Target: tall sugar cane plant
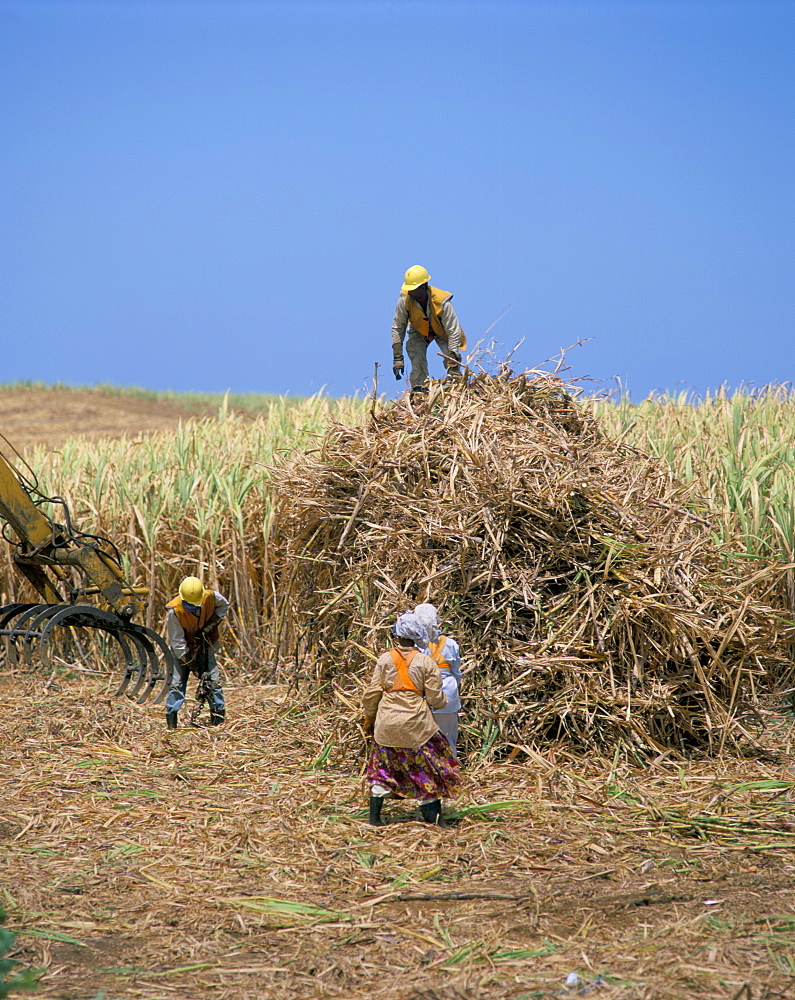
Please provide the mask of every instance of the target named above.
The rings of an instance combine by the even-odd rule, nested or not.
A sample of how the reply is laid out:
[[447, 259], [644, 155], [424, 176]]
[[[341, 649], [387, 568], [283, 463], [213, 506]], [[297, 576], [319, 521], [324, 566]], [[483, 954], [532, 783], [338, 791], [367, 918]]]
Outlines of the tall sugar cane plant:
[[[598, 418], [608, 434], [661, 459], [684, 482], [697, 482], [699, 491], [709, 502], [709, 515], [718, 540], [731, 543], [738, 556], [786, 565], [795, 562], [795, 393], [790, 386], [769, 386], [757, 391], [731, 392], [721, 390], [697, 399], [688, 394], [651, 397], [639, 404], [633, 404], [626, 398], [593, 403]], [[795, 579], [790, 569], [783, 576], [784, 593], [791, 609], [795, 610]]]

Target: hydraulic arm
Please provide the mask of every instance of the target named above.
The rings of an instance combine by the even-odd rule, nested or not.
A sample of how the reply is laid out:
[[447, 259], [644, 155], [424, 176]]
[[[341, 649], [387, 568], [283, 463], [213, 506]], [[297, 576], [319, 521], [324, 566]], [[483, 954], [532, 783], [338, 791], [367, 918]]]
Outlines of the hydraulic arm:
[[[7, 659], [17, 661], [21, 650], [26, 661], [32, 662], [34, 645], [38, 644], [40, 659], [48, 661], [48, 644], [63, 628], [74, 627], [94, 629], [111, 637], [121, 648], [125, 661], [124, 675], [117, 691], [120, 695], [134, 682], [129, 692], [143, 702], [160, 682], [161, 687], [155, 700], [160, 701], [165, 696], [174, 667], [173, 654], [158, 633], [131, 621], [146, 608], [140, 596], [148, 592], [143, 588], [131, 588], [125, 579], [115, 547], [105, 538], [76, 532], [71, 528], [66, 505], [61, 501], [67, 516], [67, 525], [57, 524], [42, 509], [40, 504], [49, 498], [32, 499], [36, 489], [27, 484], [0, 454], [0, 516], [16, 537], [4, 535], [13, 547], [13, 560], [16, 568], [30, 583], [46, 604], [17, 603], [0, 607], [0, 636], [5, 638]], [[107, 608], [83, 602], [91, 595], [100, 595]]]

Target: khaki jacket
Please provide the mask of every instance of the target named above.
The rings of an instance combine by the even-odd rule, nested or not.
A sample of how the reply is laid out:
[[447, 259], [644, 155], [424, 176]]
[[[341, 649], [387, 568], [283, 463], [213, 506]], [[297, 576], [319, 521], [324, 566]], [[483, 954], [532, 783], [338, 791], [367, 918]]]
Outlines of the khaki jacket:
[[397, 676], [397, 672], [390, 653], [383, 654], [377, 661], [371, 681], [364, 694], [363, 703], [364, 714], [367, 719], [375, 718], [374, 739], [380, 746], [417, 749], [429, 740], [439, 729], [430, 709], [444, 708], [448, 700], [442, 691], [442, 677], [437, 665], [428, 655], [417, 652], [409, 667], [409, 675], [420, 693], [404, 690], [392, 692]]

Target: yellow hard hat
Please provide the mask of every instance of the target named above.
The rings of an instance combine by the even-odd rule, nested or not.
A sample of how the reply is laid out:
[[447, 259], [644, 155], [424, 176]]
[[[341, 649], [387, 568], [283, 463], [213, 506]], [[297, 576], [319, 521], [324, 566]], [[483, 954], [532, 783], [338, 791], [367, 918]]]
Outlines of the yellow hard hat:
[[179, 587], [179, 593], [180, 597], [183, 601], [196, 606], [201, 606], [204, 593], [204, 588], [201, 580], [196, 577], [190, 576], [183, 579]]
[[426, 268], [420, 265], [413, 265], [405, 271], [404, 282], [401, 289], [402, 292], [408, 292], [413, 290], [430, 281], [431, 277]]

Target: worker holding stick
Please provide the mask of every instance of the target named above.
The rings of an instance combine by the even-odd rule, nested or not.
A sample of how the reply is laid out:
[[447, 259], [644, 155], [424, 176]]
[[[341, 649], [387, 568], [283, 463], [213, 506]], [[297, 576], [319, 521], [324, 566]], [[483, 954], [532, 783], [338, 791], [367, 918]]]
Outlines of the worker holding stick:
[[229, 611], [229, 601], [217, 591], [206, 590], [198, 577], [188, 576], [180, 583], [178, 596], [167, 604], [166, 625], [167, 639], [177, 660], [166, 702], [166, 720], [169, 729], [177, 729], [177, 715], [185, 700], [188, 678], [192, 670], [200, 675], [200, 680], [210, 692], [210, 725], [219, 725], [225, 721], [225, 700], [215, 654], [220, 646], [220, 623]]
[[441, 675], [438, 667], [430, 657], [419, 650], [428, 644], [427, 631], [415, 615], [407, 611], [399, 617], [394, 629], [396, 640], [395, 647], [378, 658], [371, 681], [364, 694], [365, 733], [375, 735], [367, 770], [367, 778], [370, 784], [369, 823], [375, 826], [382, 826], [381, 813], [384, 797], [418, 798], [422, 820], [447, 828], [442, 816], [441, 798], [454, 794], [460, 782], [458, 762], [446, 737], [440, 731], [430, 709], [445, 707]]
[[428, 345], [436, 340], [448, 376], [460, 376], [461, 351], [466, 349], [466, 338], [451, 303], [452, 294], [430, 285], [430, 275], [422, 265], [414, 265], [407, 270], [396, 307], [392, 328], [393, 373], [398, 381], [403, 377], [405, 366], [403, 351], [404, 336], [411, 367], [409, 380], [412, 391], [422, 391], [429, 376], [427, 356]]

